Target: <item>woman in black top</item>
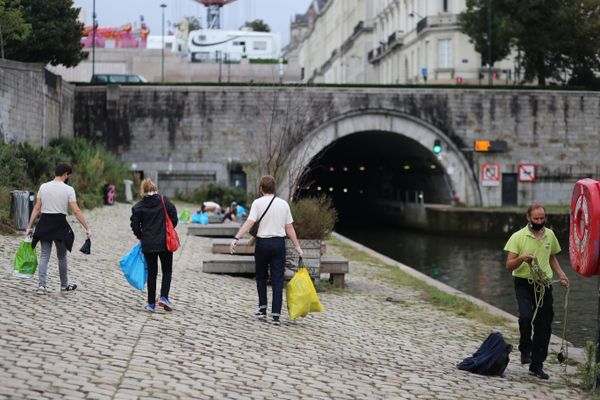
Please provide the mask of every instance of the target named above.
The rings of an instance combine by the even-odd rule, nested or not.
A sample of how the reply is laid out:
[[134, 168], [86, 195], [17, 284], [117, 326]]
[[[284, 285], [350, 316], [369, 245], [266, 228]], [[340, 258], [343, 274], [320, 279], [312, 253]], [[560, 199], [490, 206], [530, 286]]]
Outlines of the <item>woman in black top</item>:
[[[145, 308], [148, 311], [154, 311], [156, 304], [156, 283], [158, 271], [158, 258], [161, 262], [162, 278], [160, 296], [158, 303], [167, 312], [172, 311], [172, 306], [169, 300], [169, 295], [172, 273], [173, 252], [168, 251], [166, 244], [166, 226], [165, 213], [163, 207], [163, 196], [159, 195], [157, 185], [150, 179], [144, 179], [141, 184], [140, 192], [142, 199], [132, 207], [131, 227], [135, 235], [141, 242], [142, 248], [148, 267], [148, 303]], [[175, 227], [178, 221], [176, 208], [168, 198], [164, 197], [164, 204], [169, 218]]]

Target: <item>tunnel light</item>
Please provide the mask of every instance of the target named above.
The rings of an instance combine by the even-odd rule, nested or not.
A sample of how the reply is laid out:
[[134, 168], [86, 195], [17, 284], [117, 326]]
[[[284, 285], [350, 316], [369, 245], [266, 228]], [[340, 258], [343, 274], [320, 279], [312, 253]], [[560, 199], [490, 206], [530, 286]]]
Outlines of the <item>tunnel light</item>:
[[348, 171], [348, 167], [344, 166], [343, 169], [344, 172], [347, 172]]
[[344, 193], [347, 193], [348, 191], [347, 187], [346, 189], [345, 187], [343, 190]]
[[365, 169], [365, 166], [361, 165], [360, 167], [359, 165], [359, 171], [365, 171], [366, 167]]
[[320, 187], [319, 185], [317, 188], [317, 191], [321, 191], [322, 189], [321, 185]]
[[333, 187], [329, 187], [329, 191], [332, 192], [333, 192], [334, 188]]
[[410, 165], [404, 165], [403, 168], [405, 170], [410, 170], [411, 166], [410, 168]]
[[330, 166], [329, 169], [330, 172], [336, 171], [335, 170], [334, 166]]

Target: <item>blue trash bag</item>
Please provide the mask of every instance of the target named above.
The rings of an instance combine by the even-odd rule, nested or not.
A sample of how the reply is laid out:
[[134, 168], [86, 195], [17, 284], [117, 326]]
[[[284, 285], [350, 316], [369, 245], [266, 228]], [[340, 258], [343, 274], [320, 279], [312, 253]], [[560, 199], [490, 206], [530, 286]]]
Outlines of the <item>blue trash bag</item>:
[[204, 224], [208, 224], [209, 223], [208, 218], [208, 213], [199, 213], [195, 214], [192, 214], [191, 217], [191, 221], [194, 223]]
[[239, 205], [237, 207], [237, 217], [240, 218], [245, 214], [246, 210], [243, 206]]
[[147, 280], [147, 266], [146, 261], [141, 249], [141, 241], [126, 255], [120, 260], [120, 266], [123, 271], [125, 277], [130, 285], [139, 290], [143, 291]]

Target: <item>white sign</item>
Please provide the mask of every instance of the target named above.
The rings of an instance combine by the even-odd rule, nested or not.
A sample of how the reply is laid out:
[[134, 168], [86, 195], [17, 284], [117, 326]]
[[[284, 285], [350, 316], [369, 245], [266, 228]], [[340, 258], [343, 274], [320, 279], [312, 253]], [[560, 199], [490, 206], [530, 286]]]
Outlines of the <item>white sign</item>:
[[481, 182], [483, 186], [498, 186], [500, 181], [500, 165], [496, 163], [490, 164], [482, 164], [481, 177]]
[[528, 163], [522, 163], [524, 164], [519, 164], [518, 171], [518, 176], [519, 182], [535, 182], [536, 180], [536, 164]]

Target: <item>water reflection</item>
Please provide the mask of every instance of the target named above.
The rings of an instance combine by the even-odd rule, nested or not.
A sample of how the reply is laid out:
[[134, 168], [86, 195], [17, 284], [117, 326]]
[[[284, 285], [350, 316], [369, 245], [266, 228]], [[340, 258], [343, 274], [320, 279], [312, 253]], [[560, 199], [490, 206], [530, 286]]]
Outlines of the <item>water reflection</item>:
[[[343, 226], [335, 226], [338, 232], [381, 253], [410, 266], [451, 286], [515, 315], [517, 308], [511, 276], [505, 267], [505, 254], [502, 249], [508, 237], [495, 239], [485, 238], [470, 238], [430, 235], [403, 230], [395, 227], [375, 226]], [[561, 265], [571, 282], [567, 328], [567, 339], [578, 346], [583, 346], [587, 340], [596, 342], [596, 322], [598, 303], [597, 289], [598, 283], [597, 278], [584, 278], [574, 272], [570, 266], [568, 254], [568, 240], [559, 240], [563, 251], [557, 256]], [[554, 284], [554, 306], [555, 316], [553, 332], [560, 336], [563, 328], [565, 289], [558, 284]]]

